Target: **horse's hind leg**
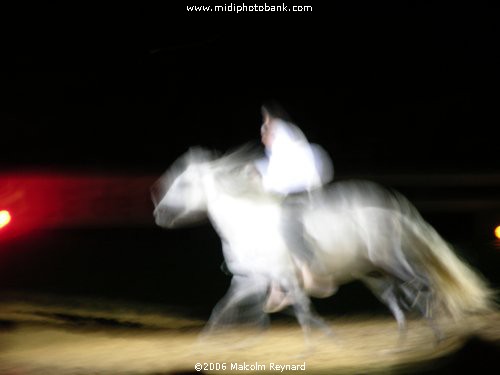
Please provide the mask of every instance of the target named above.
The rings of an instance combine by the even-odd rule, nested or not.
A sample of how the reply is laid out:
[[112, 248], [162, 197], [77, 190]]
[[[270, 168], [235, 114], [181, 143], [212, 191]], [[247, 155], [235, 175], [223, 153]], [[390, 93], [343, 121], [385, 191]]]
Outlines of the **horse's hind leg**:
[[433, 315], [434, 311], [434, 300], [433, 291], [424, 283], [420, 283], [415, 281], [412, 283], [405, 283], [399, 287], [405, 294], [407, 299], [411, 301], [411, 308], [416, 310], [426, 319], [436, 338], [437, 342], [439, 342], [444, 338], [444, 334], [436, 322]]
[[394, 261], [390, 264], [380, 264], [381, 267], [392, 281], [390, 288], [376, 292], [378, 286], [375, 285], [375, 293], [381, 300], [385, 302], [392, 312], [399, 324], [401, 323], [398, 317], [402, 314], [399, 296], [403, 297], [408, 302], [407, 310], [416, 310], [427, 320], [435, 335], [439, 342], [442, 338], [442, 333], [433, 318], [434, 301], [433, 292], [431, 288], [429, 278], [426, 272], [414, 262], [410, 262], [405, 255], [407, 253], [397, 239], [394, 244]]
[[295, 283], [284, 287], [289, 291], [292, 296], [293, 302], [293, 310], [298, 321], [303, 331], [307, 347], [310, 347], [310, 337], [312, 332], [312, 328], [319, 328], [328, 336], [332, 336], [333, 334], [332, 330], [324, 320], [314, 312], [309, 298], [301, 288]]
[[394, 278], [387, 275], [380, 274], [376, 276], [366, 276], [361, 279], [369, 289], [373, 292], [376, 297], [388, 307], [396, 320], [398, 325], [400, 336], [400, 340], [405, 339], [407, 330], [406, 318], [404, 313], [400, 306], [396, 291], [396, 281]]

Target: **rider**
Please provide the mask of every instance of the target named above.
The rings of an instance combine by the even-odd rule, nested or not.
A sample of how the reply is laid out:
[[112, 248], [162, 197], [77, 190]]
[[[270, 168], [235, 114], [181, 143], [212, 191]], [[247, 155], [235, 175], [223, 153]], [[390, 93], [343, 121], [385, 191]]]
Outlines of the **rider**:
[[[319, 146], [309, 143], [302, 131], [295, 125], [285, 120], [286, 115], [279, 113], [280, 109], [265, 106], [262, 108], [263, 122], [261, 129], [261, 141], [265, 147], [266, 157], [256, 162], [256, 168], [261, 176], [264, 190], [283, 197], [281, 227], [285, 241], [293, 257], [297, 267], [301, 270], [302, 276], [310, 274], [309, 270], [313, 265], [314, 255], [304, 235], [304, 226], [301, 213], [310, 196], [312, 191], [331, 181], [333, 177], [333, 167], [330, 158]], [[276, 292], [276, 286], [271, 288], [271, 293]]]

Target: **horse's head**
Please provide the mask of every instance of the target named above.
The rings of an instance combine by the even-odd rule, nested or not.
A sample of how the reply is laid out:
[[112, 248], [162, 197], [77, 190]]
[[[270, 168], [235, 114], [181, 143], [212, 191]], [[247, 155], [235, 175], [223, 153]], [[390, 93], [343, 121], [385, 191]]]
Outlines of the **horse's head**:
[[214, 155], [208, 151], [198, 148], [192, 148], [187, 153], [177, 160], [161, 178], [152, 186], [152, 199], [155, 206], [154, 215], [156, 224], [163, 227], [172, 228], [198, 222], [206, 217], [207, 202], [203, 182], [203, 175]]

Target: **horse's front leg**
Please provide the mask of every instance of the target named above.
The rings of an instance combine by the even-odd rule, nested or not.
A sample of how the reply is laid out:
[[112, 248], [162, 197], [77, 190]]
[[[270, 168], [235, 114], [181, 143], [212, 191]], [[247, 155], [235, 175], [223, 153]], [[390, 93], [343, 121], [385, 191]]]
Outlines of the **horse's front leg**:
[[218, 329], [225, 328], [242, 322], [249, 323], [253, 323], [262, 328], [268, 326], [269, 318], [264, 311], [263, 306], [267, 288], [267, 282], [261, 278], [237, 275], [233, 277], [229, 290], [223, 298], [215, 307], [203, 332], [203, 336], [209, 334]]

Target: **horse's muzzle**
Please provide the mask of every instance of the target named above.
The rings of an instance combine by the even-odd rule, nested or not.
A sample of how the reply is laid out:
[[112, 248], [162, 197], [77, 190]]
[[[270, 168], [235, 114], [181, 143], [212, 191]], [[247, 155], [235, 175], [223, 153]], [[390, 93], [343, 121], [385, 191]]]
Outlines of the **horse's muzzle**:
[[172, 228], [183, 227], [201, 224], [205, 222], [207, 217], [206, 212], [197, 210], [187, 211], [184, 209], [172, 207], [162, 207], [158, 206], [154, 211], [155, 222], [158, 226], [167, 228], [171, 229]]
[[156, 225], [161, 226], [159, 227], [173, 228], [177, 217], [180, 215], [180, 211], [172, 208], [156, 207], [153, 213], [155, 220]]

